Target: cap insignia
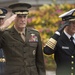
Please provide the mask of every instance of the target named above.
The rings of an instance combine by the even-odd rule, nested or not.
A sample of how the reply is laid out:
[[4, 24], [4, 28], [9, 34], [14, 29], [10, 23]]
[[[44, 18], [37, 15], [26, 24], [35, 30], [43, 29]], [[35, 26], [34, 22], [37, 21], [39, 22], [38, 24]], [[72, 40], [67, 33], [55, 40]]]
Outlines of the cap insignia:
[[74, 11], [73, 16], [75, 16], [75, 12]]
[[0, 14], [3, 14], [3, 12], [0, 8]]

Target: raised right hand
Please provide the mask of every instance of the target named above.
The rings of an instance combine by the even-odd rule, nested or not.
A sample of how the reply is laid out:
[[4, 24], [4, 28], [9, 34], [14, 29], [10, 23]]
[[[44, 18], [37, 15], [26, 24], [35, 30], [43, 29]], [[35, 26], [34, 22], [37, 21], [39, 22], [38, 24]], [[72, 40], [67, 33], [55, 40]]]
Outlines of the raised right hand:
[[61, 34], [65, 27], [69, 25], [70, 25], [70, 21], [65, 21], [63, 25], [61, 25], [57, 31]]
[[15, 19], [16, 15], [12, 15], [12, 16], [8, 18], [0, 28], [1, 31], [2, 29], [2, 31], [6, 29]]

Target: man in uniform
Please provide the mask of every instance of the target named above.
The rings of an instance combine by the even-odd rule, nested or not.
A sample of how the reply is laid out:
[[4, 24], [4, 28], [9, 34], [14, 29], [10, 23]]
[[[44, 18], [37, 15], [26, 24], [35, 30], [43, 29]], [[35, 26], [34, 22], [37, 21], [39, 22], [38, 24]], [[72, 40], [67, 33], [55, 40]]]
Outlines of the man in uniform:
[[[0, 75], [3, 75], [4, 71], [5, 63], [4, 53], [2, 49], [0, 49]], [[3, 8], [0, 8], [0, 25], [1, 27], [4, 23], [5, 15], [7, 14], [7, 10]]]
[[26, 27], [27, 23], [27, 17], [29, 13], [29, 11], [28, 11], [31, 6], [30, 4], [26, 3], [15, 3], [17, 4], [13, 4], [8, 7], [14, 10], [11, 11], [15, 14], [17, 14], [16, 19], [15, 17], [15, 22], [13, 27], [7, 30], [5, 28], [7, 27], [2, 26], [4, 27], [0, 27], [0, 47], [3, 48], [6, 58], [6, 64], [5, 75], [45, 75], [45, 71], [44, 60], [42, 51], [42, 47], [41, 40], [39, 32], [33, 29], [28, 28]]
[[56, 75], [75, 75], [75, 9], [73, 9], [59, 16], [60, 17], [61, 17], [63, 21], [65, 21], [63, 25], [61, 25], [61, 26], [49, 40], [46, 44], [44, 48], [44, 53], [48, 55], [55, 53], [54, 54], [54, 58], [56, 62], [57, 66], [56, 71]]

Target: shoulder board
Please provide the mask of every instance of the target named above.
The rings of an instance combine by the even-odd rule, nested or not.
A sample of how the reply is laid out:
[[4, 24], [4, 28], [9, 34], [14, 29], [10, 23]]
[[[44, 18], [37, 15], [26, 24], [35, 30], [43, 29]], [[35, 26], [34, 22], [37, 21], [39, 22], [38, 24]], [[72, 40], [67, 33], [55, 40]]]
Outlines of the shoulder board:
[[30, 31], [34, 31], [38, 32], [39, 31], [33, 28], [28, 28], [30, 27], [26, 28], [30, 30]]

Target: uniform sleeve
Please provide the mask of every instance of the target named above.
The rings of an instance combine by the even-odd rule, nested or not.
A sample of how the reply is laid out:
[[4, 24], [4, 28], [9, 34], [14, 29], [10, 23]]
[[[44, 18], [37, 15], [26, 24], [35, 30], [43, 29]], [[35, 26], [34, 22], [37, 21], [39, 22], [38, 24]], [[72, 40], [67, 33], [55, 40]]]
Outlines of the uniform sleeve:
[[50, 38], [46, 44], [43, 50], [44, 53], [48, 55], [53, 54], [55, 52], [56, 48], [57, 42], [60, 36], [56, 34], [54, 34], [53, 37]]
[[2, 40], [2, 36], [4, 32], [4, 31], [0, 31], [0, 49], [1, 47]]
[[46, 75], [45, 67], [43, 54], [42, 48], [42, 44], [41, 39], [39, 34], [38, 37], [38, 43], [36, 55], [36, 64], [38, 72], [38, 75]]
[[44, 53], [48, 55], [52, 54], [56, 51], [54, 49], [53, 51], [50, 47], [46, 46], [45, 46], [43, 50]]

